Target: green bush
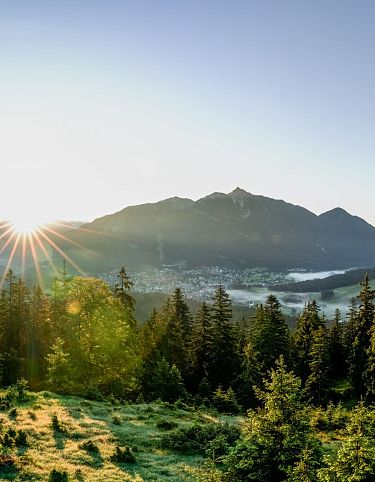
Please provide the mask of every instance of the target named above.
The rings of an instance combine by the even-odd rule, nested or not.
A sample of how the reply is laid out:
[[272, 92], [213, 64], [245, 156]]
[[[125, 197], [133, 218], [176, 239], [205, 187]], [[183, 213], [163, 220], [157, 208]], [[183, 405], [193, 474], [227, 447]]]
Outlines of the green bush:
[[65, 471], [61, 471], [56, 469], [52, 469], [52, 470], [50, 473], [49, 482], [68, 482], [68, 473]]
[[80, 448], [83, 450], [92, 454], [97, 454], [99, 453], [99, 449], [97, 445], [93, 442], [90, 440], [88, 440], [79, 445], [79, 449]]
[[239, 413], [241, 408], [238, 404], [233, 390], [230, 386], [227, 391], [222, 390], [220, 386], [213, 394], [212, 399], [212, 404], [220, 413], [237, 414]]
[[182, 427], [174, 431], [164, 435], [161, 440], [162, 447], [177, 452], [188, 454], [197, 454], [206, 455], [205, 452], [209, 443], [220, 437], [220, 442], [223, 446], [224, 442], [230, 447], [236, 442], [240, 435], [240, 430], [236, 427], [228, 424], [218, 423], [209, 423], [205, 425], [196, 424], [186, 427]]
[[132, 464], [136, 463], [136, 459], [130, 447], [126, 446], [122, 449], [118, 446], [117, 445], [114, 453], [110, 458], [111, 462], [122, 463], [128, 463]]
[[20, 448], [29, 446], [29, 437], [27, 433], [23, 430], [18, 430], [15, 439], [15, 444], [17, 448]]
[[16, 407], [14, 407], [9, 410], [9, 416], [13, 418], [16, 418], [18, 415], [18, 411]]
[[120, 426], [122, 422], [121, 419], [121, 417], [117, 414], [116, 414], [112, 416], [112, 422], [115, 426], [116, 425]]
[[164, 419], [160, 419], [156, 424], [156, 426], [158, 429], [167, 431], [175, 429], [178, 425], [177, 423], [173, 421], [169, 421]]
[[348, 421], [349, 417], [349, 412], [343, 408], [341, 404], [335, 405], [329, 403], [326, 409], [319, 409], [315, 410], [312, 416], [312, 423], [314, 428], [318, 430], [325, 431], [331, 431], [344, 429]]
[[51, 426], [54, 431], [60, 433], [66, 433], [67, 431], [66, 427], [63, 422], [59, 420], [58, 416], [55, 413], [52, 417]]
[[17, 462], [15, 457], [11, 455], [4, 454], [0, 454], [0, 472], [4, 474], [15, 472], [17, 469]]

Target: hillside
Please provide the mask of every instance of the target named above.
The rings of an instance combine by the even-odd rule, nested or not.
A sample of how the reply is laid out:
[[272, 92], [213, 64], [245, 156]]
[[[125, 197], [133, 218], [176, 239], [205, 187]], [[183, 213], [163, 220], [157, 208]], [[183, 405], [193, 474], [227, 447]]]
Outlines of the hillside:
[[351, 215], [342, 209], [335, 209], [319, 216], [301, 207], [283, 201], [252, 194], [238, 188], [229, 194], [214, 193], [196, 201], [174, 197], [156, 203], [128, 207], [114, 214], [105, 216], [70, 232], [69, 237], [74, 241], [84, 246], [85, 250], [68, 243], [63, 244], [63, 248], [84, 270], [92, 272], [108, 271], [124, 264], [132, 269], [141, 269], [151, 266], [178, 264], [189, 267], [202, 266], [227, 266], [239, 268], [261, 266], [276, 270], [289, 268], [328, 269], [375, 265], [375, 228], [362, 219]]
[[[2, 407], [2, 433], [11, 429], [26, 432], [28, 441], [27, 446], [7, 449], [8, 454], [16, 463], [16, 469], [5, 470], [0, 456], [0, 480], [33, 480], [48, 481], [52, 470], [66, 471], [70, 480], [90, 482], [146, 482], [167, 480], [172, 482], [193, 481], [201, 473], [204, 460], [204, 449], [201, 455], [193, 452], [185, 455], [162, 447], [161, 440], [171, 428], [212, 424], [218, 425], [225, 420], [237, 424], [240, 418], [225, 416], [217, 417], [203, 411], [193, 411], [186, 406], [180, 407], [164, 403], [129, 405], [118, 405], [107, 402], [92, 401], [70, 396], [61, 396], [47, 392], [29, 394], [29, 400], [14, 404], [13, 409], [6, 410]], [[121, 463], [110, 460], [118, 445], [122, 450], [126, 446], [130, 447], [135, 459], [132, 463]], [[87, 442], [97, 447], [97, 452], [90, 447]], [[54, 425], [52, 419], [56, 416]]]

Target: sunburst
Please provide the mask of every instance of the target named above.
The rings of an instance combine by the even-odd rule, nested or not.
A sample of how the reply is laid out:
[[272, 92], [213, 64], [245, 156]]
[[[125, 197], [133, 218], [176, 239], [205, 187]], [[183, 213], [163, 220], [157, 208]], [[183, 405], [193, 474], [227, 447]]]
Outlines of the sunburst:
[[[0, 256], [7, 252], [6, 265], [0, 281], [0, 291], [2, 288], [7, 274], [12, 267], [17, 253], [19, 256], [21, 265], [20, 270], [20, 275], [23, 280], [28, 262], [34, 265], [39, 285], [43, 288], [43, 279], [40, 264], [40, 257], [44, 257], [50, 266], [54, 274], [58, 276], [58, 270], [53, 261], [51, 253], [56, 252], [76, 271], [83, 275], [81, 267], [66, 253], [61, 245], [61, 241], [64, 243], [89, 252], [83, 245], [68, 237], [69, 230], [73, 231], [78, 230], [108, 236], [108, 233], [103, 233], [84, 227], [78, 227], [66, 222], [41, 223], [30, 220], [21, 219], [23, 220], [0, 221], [0, 243], [3, 243], [0, 249]], [[60, 231], [64, 229], [64, 234]]]

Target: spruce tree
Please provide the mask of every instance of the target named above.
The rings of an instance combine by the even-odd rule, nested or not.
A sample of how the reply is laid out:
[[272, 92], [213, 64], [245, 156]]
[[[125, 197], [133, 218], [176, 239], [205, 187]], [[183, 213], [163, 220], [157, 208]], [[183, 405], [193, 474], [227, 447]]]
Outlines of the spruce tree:
[[342, 378], [346, 373], [345, 345], [344, 344], [344, 333], [343, 324], [341, 320], [341, 315], [340, 310], [336, 309], [334, 319], [329, 331], [328, 335], [329, 339], [329, 350], [331, 373], [332, 378], [337, 379]]
[[351, 327], [352, 342], [349, 348], [349, 374], [354, 391], [357, 396], [365, 395], [366, 391], [364, 374], [365, 374], [367, 367], [368, 350], [370, 346], [371, 329], [374, 316], [374, 305], [375, 291], [370, 288], [367, 274], [361, 284], [361, 290], [359, 296], [359, 308], [357, 314]]
[[293, 354], [296, 372], [301, 378], [303, 383], [305, 383], [310, 373], [310, 356], [312, 347], [314, 332], [325, 324], [319, 314], [319, 308], [315, 300], [307, 303], [302, 313], [298, 318], [295, 330], [293, 334], [292, 342]]
[[346, 436], [340, 448], [338, 449], [337, 454], [325, 457], [326, 466], [319, 471], [319, 481], [324, 482], [373, 482], [375, 479], [375, 446], [371, 432], [368, 427], [371, 427], [370, 414], [361, 402], [352, 413], [350, 420], [346, 429]]
[[[249, 411], [249, 420], [244, 436], [225, 460], [226, 468], [224, 480], [230, 482], [255, 482], [266, 481], [279, 482], [289, 480], [297, 480], [289, 477], [302, 472], [308, 473], [314, 477], [321, 458], [321, 451], [318, 441], [314, 436], [310, 424], [309, 414], [303, 403], [303, 392], [301, 388], [301, 380], [292, 373], [287, 371], [283, 358], [277, 361], [276, 369], [271, 369], [270, 378], [264, 380], [265, 391], [257, 390], [257, 395], [262, 404], [262, 408], [256, 411]], [[309, 467], [302, 467], [304, 461]]]
[[313, 402], [316, 404], [320, 404], [325, 401], [329, 384], [329, 371], [330, 365], [329, 348], [327, 336], [327, 329], [323, 326], [321, 326], [313, 332], [312, 339], [311, 350], [309, 354], [309, 374], [306, 383], [306, 389], [311, 397]]
[[206, 303], [203, 302], [194, 319], [190, 343], [190, 363], [192, 375], [192, 379], [193, 387], [198, 387], [204, 377], [207, 377], [208, 373], [208, 367], [209, 353], [211, 342], [211, 317], [210, 310]]
[[267, 374], [269, 370], [273, 367], [276, 360], [282, 355], [286, 361], [290, 359], [290, 351], [289, 330], [281, 311], [281, 305], [275, 296], [271, 295], [267, 299], [265, 305], [258, 305], [249, 332], [249, 340], [245, 348], [245, 369], [253, 383], [258, 384]]
[[232, 323], [232, 306], [228, 294], [221, 285], [215, 290], [211, 312], [210, 341], [209, 348], [207, 369], [208, 375], [208, 379], [212, 387], [216, 388], [221, 385], [225, 388], [229, 388], [230, 384], [235, 379], [239, 363], [239, 355], [237, 349], [237, 344], [234, 327]]

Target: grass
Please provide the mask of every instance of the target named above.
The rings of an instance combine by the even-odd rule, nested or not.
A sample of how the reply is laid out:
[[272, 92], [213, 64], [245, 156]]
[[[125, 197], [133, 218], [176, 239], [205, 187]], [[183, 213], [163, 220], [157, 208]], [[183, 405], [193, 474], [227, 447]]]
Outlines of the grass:
[[[28, 444], [26, 447], [9, 449], [9, 455], [16, 458], [18, 470], [0, 472], [0, 480], [29, 481], [49, 481], [51, 471], [67, 472], [70, 481], [103, 482], [142, 482], [164, 481], [177, 482], [198, 480], [204, 472], [204, 458], [200, 455], [183, 455], [164, 448], [160, 442], [167, 428], [179, 428], [197, 423], [218, 422], [240, 423], [241, 417], [219, 416], [186, 407], [179, 408], [163, 403], [128, 405], [112, 405], [108, 402], [88, 401], [77, 397], [56, 395], [49, 392], [41, 392], [31, 395], [31, 400], [16, 404], [17, 412], [16, 418], [9, 410], [0, 412], [0, 418], [4, 430], [11, 428], [24, 431], [27, 435]], [[132, 463], [116, 463], [118, 450], [132, 452], [136, 461]]]

